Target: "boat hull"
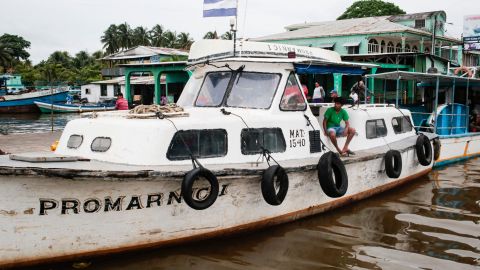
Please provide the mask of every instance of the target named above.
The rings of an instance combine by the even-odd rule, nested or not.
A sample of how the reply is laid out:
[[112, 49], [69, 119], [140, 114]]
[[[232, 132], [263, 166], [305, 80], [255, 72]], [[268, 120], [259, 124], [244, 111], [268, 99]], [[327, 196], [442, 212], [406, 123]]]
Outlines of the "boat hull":
[[65, 101], [68, 95], [68, 91], [63, 91], [57, 92], [53, 94], [42, 93], [46, 91], [41, 91], [38, 93], [30, 93], [26, 94], [24, 98], [19, 97], [18, 99], [13, 99], [9, 97], [10, 99], [0, 101], [0, 113], [36, 113], [40, 112], [40, 111], [34, 102], [36, 101], [47, 102], [58, 102]]
[[[398, 179], [389, 179], [385, 172], [383, 154], [365, 158], [360, 157], [353, 161], [345, 161], [349, 182], [347, 193], [342, 198], [329, 198], [320, 187], [315, 164], [286, 168], [289, 178], [289, 188], [286, 198], [281, 206], [271, 206], [264, 201], [260, 187], [262, 174], [260, 169], [251, 174], [231, 171], [217, 172], [220, 188], [219, 197], [210, 208], [203, 210], [194, 210], [184, 203], [180, 193], [182, 177], [178, 175], [143, 173], [121, 174], [121, 178], [101, 177], [76, 170], [77, 175], [86, 177], [80, 180], [70, 174], [55, 170], [24, 168], [20, 169], [0, 167], [0, 175], [0, 212], [0, 266], [17, 266], [119, 252], [133, 249], [165, 245], [212, 237], [279, 224], [323, 212], [357, 201], [398, 186], [428, 173], [432, 166], [421, 166], [418, 162], [414, 148], [410, 147], [402, 152], [403, 171]], [[193, 190], [193, 197], [203, 197], [207, 191], [202, 185]], [[64, 175], [65, 177], [45, 177], [40, 175]], [[15, 177], [8, 176], [16, 173]]]
[[36, 101], [35, 104], [42, 113], [51, 113], [53, 110], [53, 113], [81, 113], [85, 112], [104, 111], [108, 111], [115, 110], [115, 106], [85, 106], [70, 104], [54, 104], [46, 102], [42, 102]]
[[436, 160], [434, 167], [439, 167], [447, 165], [452, 163], [461, 161], [480, 156], [480, 133], [469, 133], [465, 134], [446, 136], [440, 136], [441, 147], [440, 156], [438, 160]]

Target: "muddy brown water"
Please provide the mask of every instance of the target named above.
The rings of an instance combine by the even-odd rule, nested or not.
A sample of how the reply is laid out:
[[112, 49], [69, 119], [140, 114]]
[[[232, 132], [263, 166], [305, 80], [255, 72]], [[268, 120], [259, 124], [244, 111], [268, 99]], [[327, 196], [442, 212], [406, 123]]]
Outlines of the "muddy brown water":
[[172, 247], [151, 249], [111, 256], [93, 258], [75, 262], [38, 266], [32, 269], [183, 269], [187, 268], [200, 269], [443, 269], [480, 269], [480, 158], [435, 170], [427, 176], [399, 188], [353, 204], [322, 214], [294, 222], [265, 229], [233, 236], [181, 245]]

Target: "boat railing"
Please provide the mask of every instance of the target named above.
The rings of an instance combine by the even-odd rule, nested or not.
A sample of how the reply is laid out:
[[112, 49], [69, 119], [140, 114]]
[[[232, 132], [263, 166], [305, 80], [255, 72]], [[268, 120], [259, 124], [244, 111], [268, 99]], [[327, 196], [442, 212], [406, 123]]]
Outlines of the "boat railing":
[[435, 128], [435, 121], [432, 119], [436, 116], [434, 112], [430, 113], [426, 112], [419, 112], [411, 111], [412, 116], [414, 124], [414, 128], [419, 131], [435, 132], [440, 135], [455, 135], [468, 133], [468, 125], [466, 120], [469, 115], [465, 113], [442, 113], [437, 116], [437, 120], [436, 131]]

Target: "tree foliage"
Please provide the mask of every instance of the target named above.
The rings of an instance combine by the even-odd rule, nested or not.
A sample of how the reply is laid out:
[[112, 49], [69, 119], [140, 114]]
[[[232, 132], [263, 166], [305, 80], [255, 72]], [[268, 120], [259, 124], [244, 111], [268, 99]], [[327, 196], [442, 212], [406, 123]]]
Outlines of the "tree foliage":
[[395, 15], [406, 14], [406, 12], [399, 7], [392, 3], [386, 2], [379, 0], [361, 0], [355, 2], [339, 17], [336, 19], [338, 20], [369, 17], [382, 16]]
[[125, 22], [125, 23], [117, 25], [113, 24], [106, 29], [101, 37], [101, 41], [107, 54], [112, 54], [120, 51], [142, 45], [143, 46], [150, 46], [183, 49], [189, 49], [193, 41], [189, 33], [182, 32], [178, 34], [174, 31], [169, 30], [158, 24], [153, 26], [150, 30], [147, 28], [142, 26], [136, 27], [132, 29], [129, 24]]

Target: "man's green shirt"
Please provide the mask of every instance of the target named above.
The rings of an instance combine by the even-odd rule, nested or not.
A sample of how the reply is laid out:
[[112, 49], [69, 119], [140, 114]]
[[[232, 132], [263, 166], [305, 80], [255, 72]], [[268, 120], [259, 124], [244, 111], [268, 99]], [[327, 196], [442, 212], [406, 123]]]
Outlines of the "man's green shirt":
[[327, 129], [333, 127], [339, 127], [342, 120], [347, 121], [348, 121], [349, 117], [347, 111], [342, 108], [337, 114], [337, 112], [334, 107], [331, 107], [326, 110], [324, 117], [327, 121]]

